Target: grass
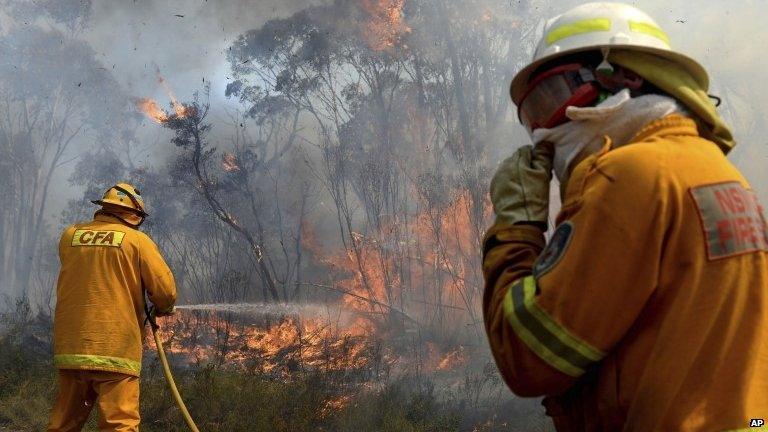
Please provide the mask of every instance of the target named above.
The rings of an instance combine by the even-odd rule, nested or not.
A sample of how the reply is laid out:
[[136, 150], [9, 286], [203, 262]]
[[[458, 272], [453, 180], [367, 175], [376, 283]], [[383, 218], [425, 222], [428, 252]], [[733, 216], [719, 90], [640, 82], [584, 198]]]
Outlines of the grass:
[[[552, 431], [536, 402], [512, 398], [499, 382], [494, 368], [467, 374], [462, 384], [449, 390], [435, 383], [432, 377], [423, 375], [408, 375], [371, 382], [359, 382], [342, 373], [303, 370], [283, 376], [239, 369], [235, 370], [208, 365], [175, 368], [176, 380], [189, 409], [202, 432], [248, 431], [253, 432], [333, 431], [430, 432], [457, 431], [491, 432], [496, 431]], [[40, 431], [45, 429], [56, 389], [57, 373], [51, 362], [50, 318], [32, 316], [24, 311], [0, 314], [0, 431]], [[155, 432], [186, 431], [181, 415], [173, 403], [155, 353], [149, 351], [145, 356], [141, 385], [142, 431]], [[97, 431], [95, 409], [84, 431]]]
[[[273, 431], [277, 432], [302, 431], [458, 431], [460, 418], [449, 407], [439, 402], [432, 391], [427, 388], [412, 388], [407, 379], [392, 382], [379, 390], [356, 395], [342, 407], [334, 408], [333, 403], [341, 396], [327, 376], [309, 373], [286, 381], [275, 381], [262, 376], [203, 367], [199, 369], [186, 371], [176, 377], [189, 409], [201, 430], [213, 432], [250, 431]], [[14, 431], [44, 431], [54, 394], [56, 375], [49, 362], [26, 357], [18, 350], [13, 354], [4, 349], [0, 355], [0, 425]], [[141, 388], [141, 408], [144, 431], [186, 431], [185, 426], [159, 371], [150, 366], [143, 374]], [[95, 417], [93, 413], [85, 431], [96, 431]]]

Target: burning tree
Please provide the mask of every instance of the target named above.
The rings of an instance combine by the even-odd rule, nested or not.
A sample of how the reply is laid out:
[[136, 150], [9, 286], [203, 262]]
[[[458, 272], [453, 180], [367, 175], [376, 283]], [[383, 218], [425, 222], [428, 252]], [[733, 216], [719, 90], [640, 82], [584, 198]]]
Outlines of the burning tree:
[[[185, 182], [202, 196], [214, 215], [236, 232], [247, 242], [262, 285], [264, 297], [278, 302], [281, 298], [270, 256], [264, 246], [265, 234], [253, 194], [247, 196], [255, 223], [254, 227], [245, 226], [222, 200], [220, 193], [224, 189], [242, 187], [241, 192], [247, 192], [248, 178], [251, 166], [237, 164], [234, 155], [225, 154], [225, 162], [229, 160], [229, 165], [225, 164], [228, 172], [236, 175], [238, 179], [221, 179], [211, 172], [212, 164], [215, 159], [216, 148], [211, 148], [205, 137], [212, 127], [204, 121], [210, 106], [206, 103], [201, 103], [197, 97], [193, 103], [186, 105], [173, 101], [174, 112], [168, 113], [158, 108], [156, 104], [140, 101], [139, 106], [149, 110], [155, 120], [175, 133], [172, 143], [184, 151], [176, 161], [174, 169], [178, 179]], [[249, 162], [255, 163], [255, 156], [248, 153], [254, 160]]]
[[[212, 217], [240, 240], [215, 237], [226, 249], [246, 246], [261, 294], [243, 299], [261, 301], [259, 309], [310, 301], [323, 304], [346, 318], [334, 322], [327, 312], [300, 316], [287, 315], [265, 322], [243, 324], [240, 317], [215, 313], [183, 315], [172, 324], [189, 337], [170, 344], [180, 356], [227, 365], [257, 364], [268, 373], [304, 368], [330, 370], [342, 363], [347, 371], [381, 368], [436, 372], [479, 366], [486, 358], [485, 346], [474, 343], [480, 334], [480, 236], [491, 215], [485, 191], [495, 143], [508, 136], [503, 129], [507, 107], [505, 68], [514, 50], [508, 40], [521, 29], [513, 18], [498, 18], [479, 6], [475, 15], [460, 15], [452, 5], [379, 0], [360, 3], [348, 1], [310, 8], [289, 18], [270, 21], [263, 28], [246, 33], [234, 43], [229, 59], [236, 79], [227, 87], [226, 96], [239, 98], [247, 110], [231, 116], [231, 133], [226, 140], [205, 120], [210, 106], [196, 97], [191, 103], [180, 103], [169, 93], [172, 108], [166, 112], [150, 99], [137, 104], [149, 117], [175, 133], [172, 141], [181, 151], [171, 165], [174, 181], [194, 191]], [[171, 244], [187, 243], [169, 237]], [[189, 254], [208, 253], [206, 248]]]
[[480, 237], [489, 215], [486, 187], [493, 158], [490, 145], [505, 136], [503, 126], [509, 106], [506, 86], [515, 56], [522, 54], [511, 42], [530, 29], [513, 17], [492, 15], [490, 1], [463, 1], [456, 4], [378, 0], [362, 2], [341, 1], [308, 9], [291, 17], [268, 22], [265, 26], [242, 35], [231, 48], [230, 61], [236, 80], [227, 91], [248, 104], [275, 97], [293, 105], [318, 131], [304, 138], [320, 150], [320, 160], [312, 159], [312, 171], [335, 205], [335, 216], [343, 252], [314, 255], [352, 277], [339, 282], [345, 290], [372, 301], [345, 300], [355, 307], [386, 315], [391, 323], [404, 326], [413, 313], [420, 325], [434, 326], [437, 333], [444, 335], [448, 326], [458, 331], [476, 328], [481, 280], [479, 272]]

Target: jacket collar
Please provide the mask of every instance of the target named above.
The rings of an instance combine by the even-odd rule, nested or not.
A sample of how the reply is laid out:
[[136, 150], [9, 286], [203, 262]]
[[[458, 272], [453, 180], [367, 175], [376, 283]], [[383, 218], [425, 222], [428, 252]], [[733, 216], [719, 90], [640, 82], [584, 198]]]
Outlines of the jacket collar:
[[646, 141], [656, 137], [661, 138], [668, 136], [700, 136], [695, 121], [689, 118], [679, 115], [673, 114], [660, 119], [655, 120], [649, 123], [640, 130], [629, 142], [632, 143]]
[[112, 223], [120, 224], [129, 227], [133, 228], [124, 221], [117, 217], [106, 212], [102, 210], [98, 210], [94, 215], [93, 220], [96, 221]]
[[[700, 136], [695, 121], [680, 115], [674, 114], [652, 121], [645, 126], [624, 146], [669, 136]], [[588, 174], [593, 171], [599, 159], [613, 149], [611, 139], [606, 135], [603, 147], [599, 152], [589, 156], [580, 162], [574, 167], [564, 188], [560, 187], [563, 210], [578, 204], [582, 194]]]

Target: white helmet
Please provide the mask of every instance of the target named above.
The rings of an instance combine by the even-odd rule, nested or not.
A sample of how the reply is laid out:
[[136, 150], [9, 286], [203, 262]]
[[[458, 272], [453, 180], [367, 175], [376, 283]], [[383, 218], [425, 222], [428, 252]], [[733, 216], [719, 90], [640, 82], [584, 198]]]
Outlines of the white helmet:
[[604, 48], [620, 48], [648, 52], [673, 61], [685, 68], [702, 86], [706, 90], [708, 86], [708, 77], [704, 68], [693, 59], [671, 49], [668, 36], [651, 17], [633, 6], [619, 3], [600, 2], [580, 5], [547, 21], [543, 35], [535, 51], [532, 62], [514, 76], [509, 92], [516, 106], [525, 92], [530, 76], [540, 65], [563, 56], [583, 51], [592, 51]]

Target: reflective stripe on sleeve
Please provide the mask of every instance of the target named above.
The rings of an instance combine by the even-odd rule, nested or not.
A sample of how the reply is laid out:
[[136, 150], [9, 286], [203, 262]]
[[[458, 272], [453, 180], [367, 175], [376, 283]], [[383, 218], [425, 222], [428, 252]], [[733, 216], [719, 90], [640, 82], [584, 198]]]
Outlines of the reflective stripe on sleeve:
[[533, 351], [547, 363], [566, 374], [577, 378], [584, 373], [587, 366], [605, 357], [605, 353], [574, 336], [553, 319], [535, 303], [536, 283], [534, 277], [530, 276], [514, 282], [505, 296], [503, 306], [505, 316], [518, 337]]
[[611, 27], [611, 21], [607, 18], [596, 18], [594, 19], [587, 19], [564, 25], [558, 27], [549, 32], [546, 36], [547, 45], [551, 45], [560, 40], [581, 34], [602, 31], [610, 31]]
[[89, 369], [122, 372], [139, 375], [141, 368], [141, 362], [124, 358], [94, 355], [78, 354], [59, 354], [54, 356], [54, 364], [57, 368], [66, 369]]

